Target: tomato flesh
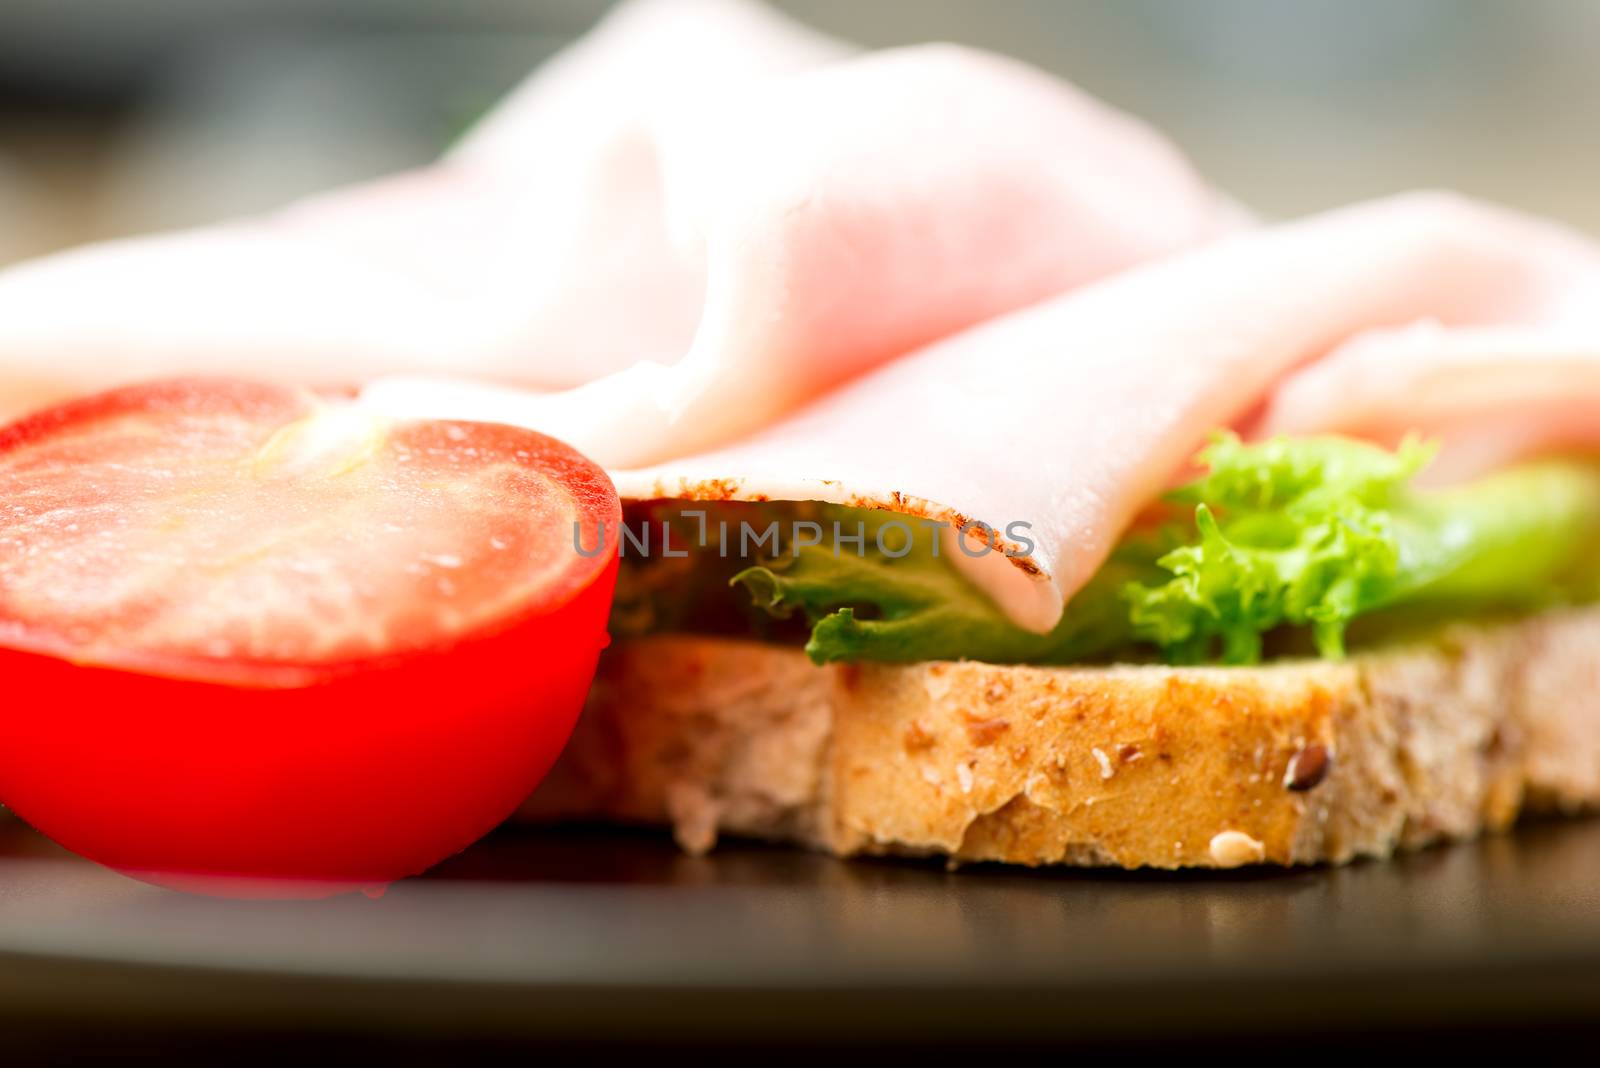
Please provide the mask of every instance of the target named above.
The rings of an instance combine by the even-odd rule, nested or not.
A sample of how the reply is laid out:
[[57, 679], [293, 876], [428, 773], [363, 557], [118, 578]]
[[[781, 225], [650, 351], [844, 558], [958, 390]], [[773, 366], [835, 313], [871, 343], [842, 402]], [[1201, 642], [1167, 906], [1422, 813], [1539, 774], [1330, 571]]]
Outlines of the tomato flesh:
[[603, 643], [616, 554], [577, 552], [573, 531], [615, 530], [620, 508], [605, 474], [568, 447], [533, 432], [491, 424], [377, 421], [343, 403], [287, 388], [229, 381], [178, 381], [131, 387], [46, 411], [0, 431], [0, 802], [72, 851], [156, 882], [280, 895], [386, 882], [429, 866], [490, 830], [532, 790], [559, 752], [579, 711]]

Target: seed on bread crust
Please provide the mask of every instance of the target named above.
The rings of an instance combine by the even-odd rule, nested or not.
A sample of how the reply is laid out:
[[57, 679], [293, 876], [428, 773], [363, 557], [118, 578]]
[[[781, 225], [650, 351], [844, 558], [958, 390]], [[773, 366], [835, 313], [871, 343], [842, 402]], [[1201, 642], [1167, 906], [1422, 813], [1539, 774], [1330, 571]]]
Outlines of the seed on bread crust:
[[1226, 830], [1214, 835], [1209, 844], [1210, 857], [1218, 867], [1231, 868], [1263, 861], [1265, 856], [1264, 843], [1239, 830]]
[[981, 747], [990, 746], [1011, 727], [1008, 719], [1000, 717], [977, 718], [969, 713], [964, 716], [968, 735], [973, 745]]
[[1324, 781], [1331, 767], [1332, 758], [1325, 746], [1320, 744], [1312, 744], [1296, 752], [1291, 758], [1286, 769], [1283, 784], [1290, 791], [1302, 792], [1311, 790]]
[[936, 743], [936, 737], [921, 719], [911, 721], [903, 734], [903, 747], [907, 753], [919, 752], [932, 748]]

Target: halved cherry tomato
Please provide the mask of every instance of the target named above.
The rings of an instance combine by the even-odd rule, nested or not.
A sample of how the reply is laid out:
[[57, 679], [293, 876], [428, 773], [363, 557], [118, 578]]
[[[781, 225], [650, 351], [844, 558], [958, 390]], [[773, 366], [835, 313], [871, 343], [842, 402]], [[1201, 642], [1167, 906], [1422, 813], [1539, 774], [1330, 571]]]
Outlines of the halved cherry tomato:
[[[290, 896], [386, 882], [424, 869], [488, 832], [530, 793], [563, 747], [593, 676], [615, 578], [619, 502], [604, 472], [564, 444], [521, 428], [461, 422], [382, 422], [345, 402], [278, 386], [233, 381], [183, 380], [128, 387], [44, 411], [0, 430], [0, 801], [70, 850], [155, 882], [214, 890], [217, 877], [246, 877], [226, 891]], [[611, 533], [606, 552], [594, 552], [601, 528]]]

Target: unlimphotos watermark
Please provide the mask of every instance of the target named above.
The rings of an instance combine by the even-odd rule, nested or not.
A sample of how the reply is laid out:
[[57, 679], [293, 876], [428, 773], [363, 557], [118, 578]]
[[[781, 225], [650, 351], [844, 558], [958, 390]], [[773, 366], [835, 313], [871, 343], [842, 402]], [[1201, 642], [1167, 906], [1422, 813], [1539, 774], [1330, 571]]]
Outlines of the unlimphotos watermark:
[[692, 536], [679, 531], [682, 541], [675, 545], [674, 525], [670, 522], [623, 524], [611, 539], [604, 524], [586, 534], [579, 522], [573, 523], [573, 547], [581, 556], [591, 558], [604, 554], [613, 543], [618, 554], [680, 558], [692, 551], [715, 549], [720, 557], [799, 555], [805, 549], [829, 547], [835, 556], [844, 554], [847, 546], [864, 558], [870, 546], [886, 558], [902, 558], [914, 550], [917, 528], [931, 533], [931, 555], [939, 557], [943, 531], [954, 530], [954, 542], [965, 556], [977, 558], [998, 550], [1011, 558], [1025, 558], [1033, 554], [1036, 545], [1029, 535], [1033, 524], [1018, 520], [1003, 525], [1004, 539], [997, 538], [995, 526], [975, 519], [959, 523], [921, 518], [911, 520], [893, 519], [874, 524], [870, 535], [866, 521], [824, 523], [808, 519], [772, 520], [762, 526], [747, 520], [710, 522], [705, 510], [683, 509], [678, 516], [698, 520]]

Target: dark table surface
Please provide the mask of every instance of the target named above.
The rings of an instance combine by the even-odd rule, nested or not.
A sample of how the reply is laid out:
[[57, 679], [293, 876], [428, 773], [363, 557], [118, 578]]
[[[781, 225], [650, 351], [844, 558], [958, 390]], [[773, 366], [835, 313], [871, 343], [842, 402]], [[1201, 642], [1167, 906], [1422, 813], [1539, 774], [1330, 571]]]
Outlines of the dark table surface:
[[1271, 1044], [1293, 1034], [1351, 1041], [1352, 1036], [1562, 1033], [1600, 1024], [1600, 820], [1531, 824], [1508, 836], [1338, 869], [1174, 875], [1012, 870], [979, 865], [952, 872], [933, 862], [847, 861], [754, 844], [726, 843], [708, 858], [686, 857], [653, 833], [503, 830], [421, 879], [402, 882], [376, 900], [356, 895], [319, 902], [238, 902], [186, 896], [133, 882], [66, 855], [15, 823], [0, 824], [0, 1031], [41, 1043], [120, 1043], [129, 1035], [224, 1039], [234, 1035], [404, 1042], [409, 1050], [465, 1036], [478, 1043], [711, 1041], [786, 1049], [866, 1039], [952, 1045], [1061, 1039], [1118, 1046], [1178, 1038]]

